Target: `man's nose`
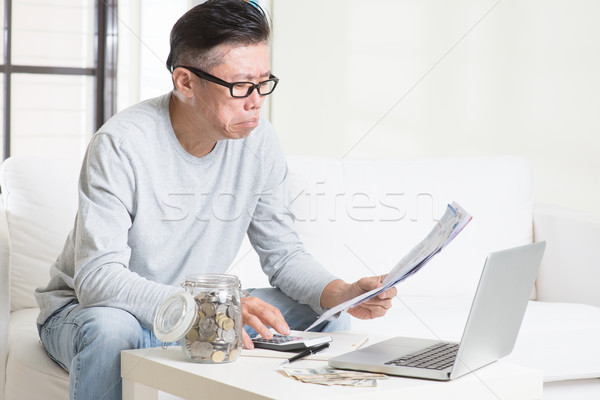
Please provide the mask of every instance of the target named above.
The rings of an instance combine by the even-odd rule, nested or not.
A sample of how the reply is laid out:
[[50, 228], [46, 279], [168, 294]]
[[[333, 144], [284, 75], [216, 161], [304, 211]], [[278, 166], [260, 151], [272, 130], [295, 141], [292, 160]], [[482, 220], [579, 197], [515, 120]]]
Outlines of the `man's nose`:
[[249, 97], [247, 97], [245, 105], [246, 110], [257, 109], [259, 109], [262, 105], [264, 101], [264, 96], [260, 96], [257, 89], [255, 88], [252, 92]]

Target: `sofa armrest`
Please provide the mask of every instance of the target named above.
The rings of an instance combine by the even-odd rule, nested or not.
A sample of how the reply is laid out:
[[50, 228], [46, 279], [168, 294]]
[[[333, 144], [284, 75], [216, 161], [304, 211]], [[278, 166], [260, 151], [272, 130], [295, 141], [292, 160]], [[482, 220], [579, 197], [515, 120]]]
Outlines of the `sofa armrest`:
[[600, 307], [600, 292], [597, 287], [600, 280], [600, 215], [544, 204], [535, 204], [533, 216], [534, 232], [534, 241], [547, 241], [546, 252], [544, 256], [536, 283], [537, 299], [542, 301], [584, 303]]
[[7, 354], [8, 344], [8, 333], [10, 317], [10, 292], [9, 288], [10, 270], [10, 249], [7, 220], [2, 198], [0, 196], [0, 398], [4, 398]]

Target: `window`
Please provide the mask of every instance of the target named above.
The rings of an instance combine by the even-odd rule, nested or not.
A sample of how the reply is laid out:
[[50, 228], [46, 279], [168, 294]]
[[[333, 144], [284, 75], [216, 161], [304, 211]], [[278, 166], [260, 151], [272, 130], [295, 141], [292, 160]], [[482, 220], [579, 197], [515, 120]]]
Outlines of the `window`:
[[3, 44], [1, 48], [0, 82], [3, 94], [0, 104], [2, 116], [2, 159], [16, 154], [48, 154], [81, 157], [93, 132], [115, 112], [116, 36], [116, 0], [3, 0], [0, 10], [4, 28], [0, 38]]

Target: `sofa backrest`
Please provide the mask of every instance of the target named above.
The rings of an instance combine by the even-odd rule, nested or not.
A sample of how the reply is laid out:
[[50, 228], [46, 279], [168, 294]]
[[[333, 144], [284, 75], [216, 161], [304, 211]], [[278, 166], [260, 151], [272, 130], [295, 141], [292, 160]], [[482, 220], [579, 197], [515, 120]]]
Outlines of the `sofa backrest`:
[[[349, 282], [364, 276], [386, 273], [431, 230], [450, 202], [455, 201], [472, 214], [473, 219], [455, 240], [415, 275], [410, 277], [398, 286], [399, 294], [431, 296], [473, 296], [485, 259], [489, 252], [532, 242], [533, 173], [530, 163], [522, 158], [507, 156], [494, 156], [409, 161], [360, 159], [338, 159], [311, 157], [288, 157], [289, 179], [292, 196], [291, 208], [297, 218], [296, 227], [307, 249], [329, 270]], [[257, 264], [258, 260], [249, 249], [250, 245], [245, 242], [230, 272], [239, 274], [245, 287], [263, 286], [268, 282], [255, 273], [251, 276], [243, 271], [257, 271], [250, 264]]]
[[51, 158], [32, 156], [21, 156], [8, 158], [0, 168], [0, 179], [10, 254], [9, 262], [10, 280], [10, 296], [11, 312], [23, 308], [37, 307], [33, 292], [38, 287], [48, 285], [50, 267], [62, 249], [69, 231], [72, 229], [77, 207], [77, 182], [80, 166], [80, 160]]

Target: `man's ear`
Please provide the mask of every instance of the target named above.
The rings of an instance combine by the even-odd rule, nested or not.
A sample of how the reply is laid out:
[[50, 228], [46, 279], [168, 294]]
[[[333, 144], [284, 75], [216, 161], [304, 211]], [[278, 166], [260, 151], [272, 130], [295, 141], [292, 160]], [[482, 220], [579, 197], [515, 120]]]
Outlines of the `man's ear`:
[[194, 95], [191, 86], [191, 72], [186, 69], [182, 68], [178, 68], [173, 71], [172, 77], [174, 86], [177, 91], [186, 97], [190, 97]]

